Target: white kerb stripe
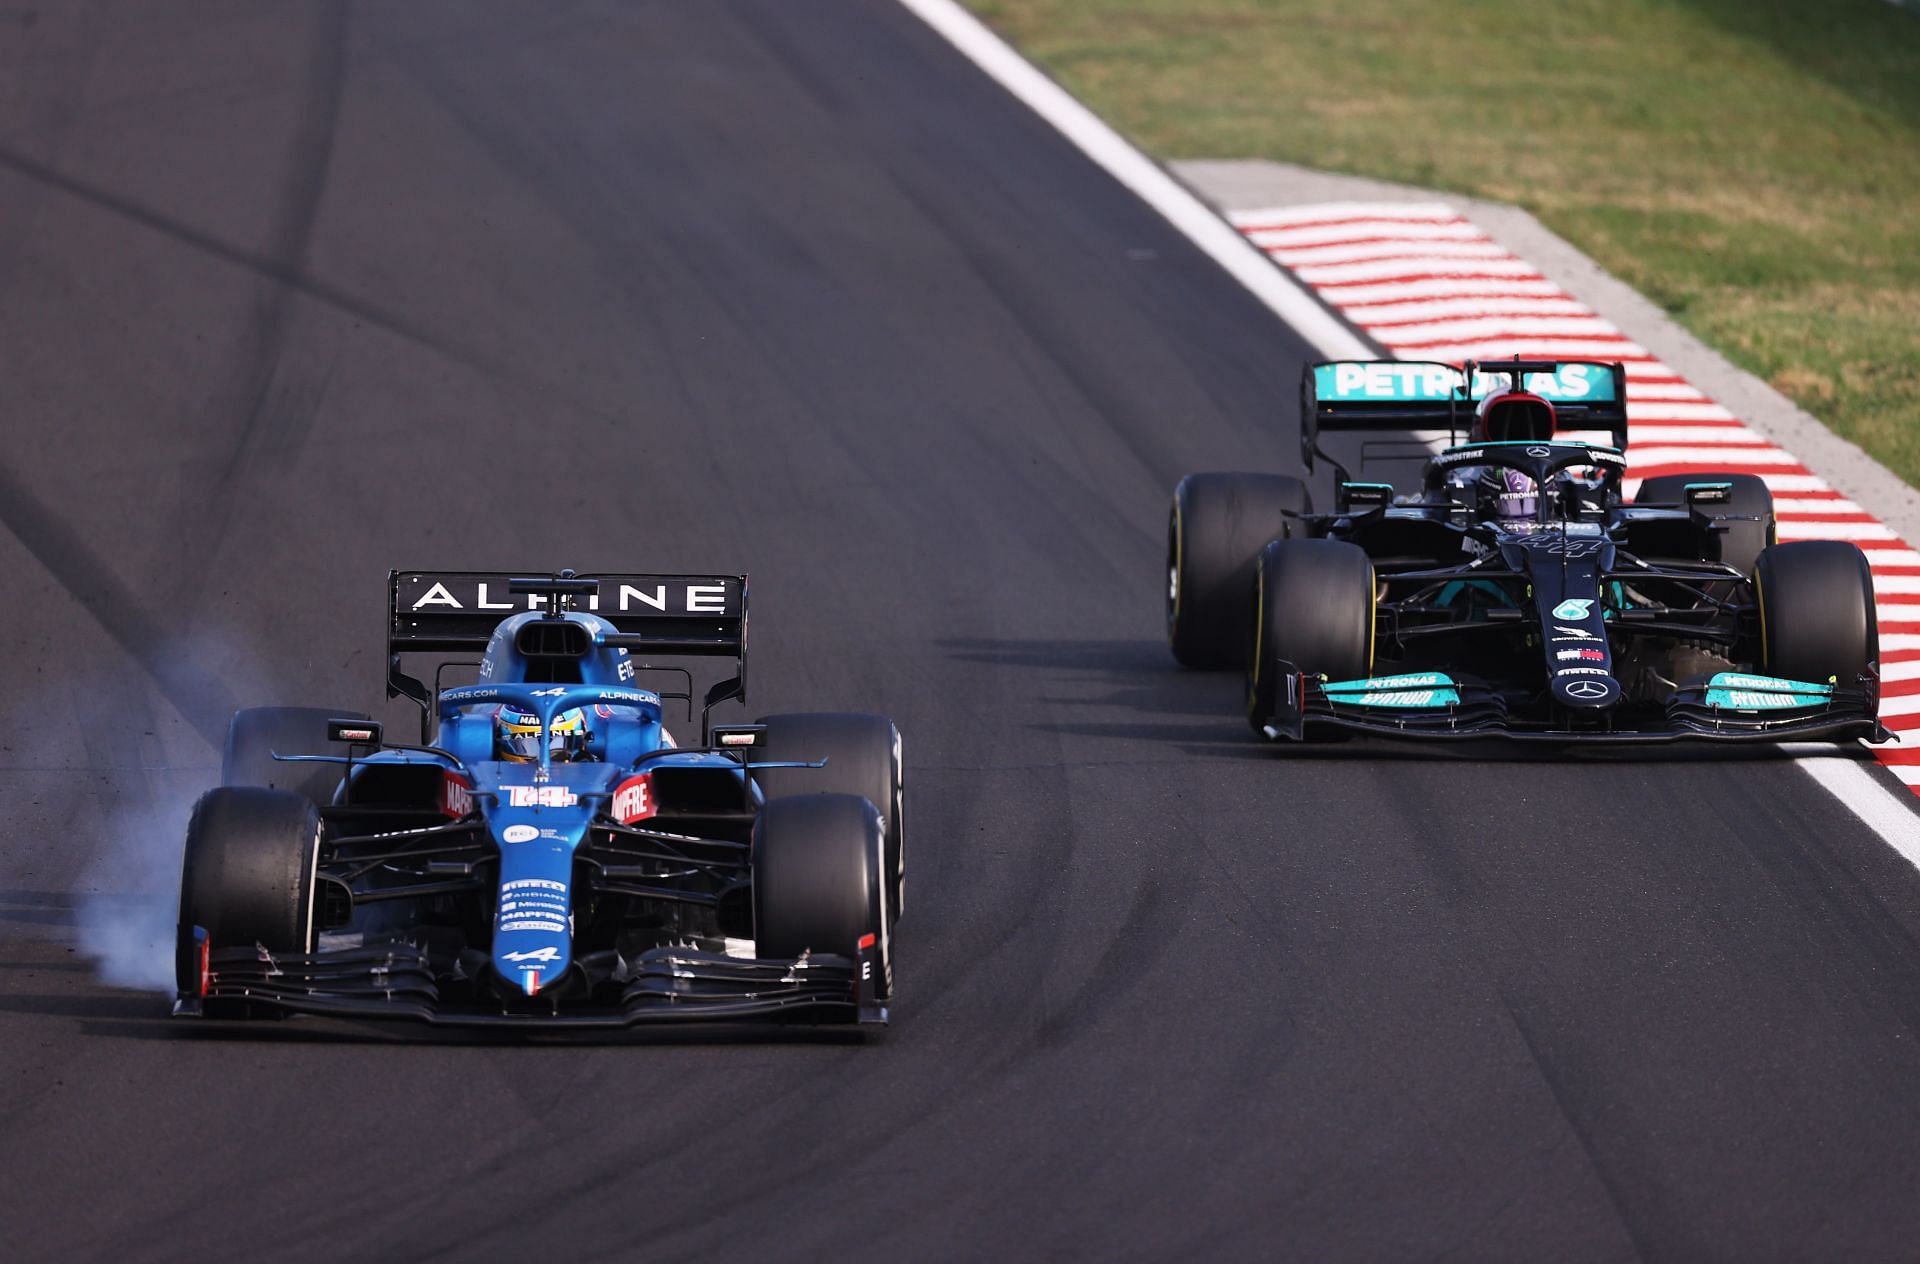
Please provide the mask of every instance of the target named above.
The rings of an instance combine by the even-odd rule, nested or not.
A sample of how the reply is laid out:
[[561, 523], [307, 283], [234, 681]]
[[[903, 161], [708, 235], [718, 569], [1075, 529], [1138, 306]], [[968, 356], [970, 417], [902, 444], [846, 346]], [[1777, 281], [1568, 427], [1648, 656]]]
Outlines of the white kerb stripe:
[[1309, 247], [1293, 247], [1265, 246], [1269, 254], [1288, 266], [1341, 263], [1386, 258], [1415, 259], [1508, 258], [1505, 251], [1489, 243], [1410, 243], [1397, 239], [1376, 241]]
[[1731, 412], [1717, 403], [1711, 403], [1646, 400], [1636, 403], [1631, 398], [1633, 394], [1630, 388], [1629, 393], [1635, 433], [1642, 429], [1641, 422], [1656, 423], [1679, 422], [1731, 422], [1737, 420]]
[[1530, 336], [1419, 346], [1417, 339], [1404, 344], [1390, 336], [1392, 331], [1378, 331], [1375, 336], [1388, 345], [1415, 345], [1420, 353], [1416, 358], [1452, 361], [1494, 358], [1521, 353], [1563, 358], [1591, 358], [1604, 360], [1644, 354], [1644, 349], [1623, 340], [1601, 340]]
[[1388, 281], [1398, 278], [1503, 278], [1534, 279], [1540, 276], [1537, 269], [1521, 261], [1508, 259], [1467, 260], [1430, 259], [1426, 260], [1387, 260], [1363, 263], [1304, 267], [1296, 269], [1301, 278], [1315, 285]]
[[1289, 228], [1263, 228], [1247, 230], [1245, 234], [1261, 246], [1274, 247], [1306, 246], [1387, 238], [1417, 242], [1469, 240], [1487, 243], [1486, 235], [1465, 222], [1441, 223], [1414, 223], [1371, 220], [1311, 225]]
[[1778, 521], [1777, 534], [1782, 541], [1795, 540], [1849, 540], [1856, 541], [1879, 540], [1894, 540], [1898, 538], [1891, 528], [1879, 523], [1846, 522], [1832, 523], [1801, 521]]
[[1793, 455], [1777, 448], [1762, 448], [1750, 447], [1717, 449], [1700, 445], [1677, 447], [1655, 445], [1641, 446], [1636, 444], [1629, 447], [1628, 457], [1631, 464], [1641, 467], [1699, 462], [1722, 465], [1739, 464], [1757, 467], [1785, 465], [1796, 466], [1800, 463]]
[[1367, 325], [1480, 316], [1516, 315], [1582, 315], [1587, 311], [1577, 300], [1553, 297], [1493, 297], [1489, 296], [1426, 300], [1396, 303], [1349, 305], [1343, 309], [1346, 315], [1357, 323]]
[[1372, 350], [1249, 243], [1242, 234], [1063, 89], [1020, 56], [954, 0], [901, 0], [902, 4], [952, 44], [963, 55], [1029, 107], [1104, 170], [1152, 207], [1270, 310], [1329, 359], [1369, 359]]
[[1381, 336], [1390, 335], [1402, 341], [1460, 340], [1478, 338], [1510, 338], [1540, 335], [1559, 336], [1620, 336], [1619, 331], [1605, 320], [1588, 316], [1532, 317], [1498, 316], [1494, 317], [1466, 317], [1423, 323], [1406, 323], [1369, 331]]
[[1447, 277], [1434, 277], [1413, 281], [1321, 287], [1321, 296], [1338, 305], [1365, 304], [1416, 299], [1473, 296], [1506, 297], [1521, 296], [1564, 297], [1564, 292], [1554, 283], [1543, 278], [1535, 280], [1517, 280]]
[[1384, 203], [1335, 202], [1264, 208], [1228, 212], [1228, 218], [1235, 225], [1245, 227], [1374, 219], [1398, 221], [1455, 220], [1460, 218], [1458, 211], [1444, 203]]
[[1630, 424], [1630, 437], [1633, 442], [1650, 444], [1758, 444], [1767, 442], [1765, 437], [1746, 427], [1738, 425], [1722, 426], [1693, 426], [1681, 424], [1639, 424], [1637, 410]]
[[1815, 517], [1848, 514], [1860, 514], [1865, 512], [1853, 501], [1842, 499], [1775, 497], [1774, 510], [1778, 518], [1793, 515], [1805, 515]]
[[1880, 704], [1880, 714], [1883, 719], [1898, 716], [1920, 713], [1920, 695], [1904, 695], [1892, 697], [1882, 697]]
[[1857, 760], [1843, 755], [1822, 758], [1801, 758], [1794, 761], [1812, 778], [1867, 824], [1912, 865], [1920, 868], [1920, 820], [1909, 800], [1903, 802]]
[[1628, 401], [1631, 406], [1648, 402], [1703, 401], [1707, 397], [1695, 387], [1679, 383], [1634, 381], [1634, 375], [1629, 371]]

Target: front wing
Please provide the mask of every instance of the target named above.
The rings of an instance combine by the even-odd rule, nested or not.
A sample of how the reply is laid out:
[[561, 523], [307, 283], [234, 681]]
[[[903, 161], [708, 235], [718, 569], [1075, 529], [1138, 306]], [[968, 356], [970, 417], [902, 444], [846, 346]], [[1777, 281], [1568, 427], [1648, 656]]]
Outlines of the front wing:
[[1892, 736], [1877, 719], [1877, 682], [1863, 680], [1853, 687], [1836, 687], [1816, 705], [1756, 711], [1711, 704], [1706, 685], [1679, 689], [1663, 704], [1621, 708], [1574, 727], [1515, 714], [1515, 691], [1464, 678], [1452, 678], [1453, 701], [1425, 706], [1360, 705], [1328, 693], [1323, 679], [1282, 666], [1284, 673], [1274, 716], [1256, 719], [1256, 726], [1273, 740], [1302, 740], [1339, 731], [1418, 739], [1489, 739], [1588, 744], [1653, 744], [1686, 741], [1767, 743], [1800, 740], [1889, 740]]
[[173, 1013], [195, 1017], [253, 1016], [262, 1013], [327, 1015], [363, 1019], [410, 1019], [441, 1026], [547, 1029], [600, 1029], [692, 1021], [768, 1020], [875, 1025], [887, 1023], [887, 1006], [878, 998], [875, 974], [882, 967], [872, 943], [863, 943], [852, 957], [813, 953], [795, 960], [751, 959], [679, 947], [651, 949], [632, 960], [630, 979], [616, 1005], [582, 1008], [563, 1005], [507, 1011], [470, 1002], [444, 1003], [425, 949], [401, 940], [304, 954], [274, 953], [260, 947], [210, 950], [200, 956], [198, 995], [180, 997]]

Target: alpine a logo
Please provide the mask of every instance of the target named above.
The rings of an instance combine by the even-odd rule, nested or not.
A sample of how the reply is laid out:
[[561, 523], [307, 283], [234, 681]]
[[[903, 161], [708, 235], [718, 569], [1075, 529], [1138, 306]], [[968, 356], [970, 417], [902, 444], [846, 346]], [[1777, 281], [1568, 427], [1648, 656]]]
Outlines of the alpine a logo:
[[649, 774], [642, 774], [631, 778], [619, 785], [612, 795], [610, 810], [615, 820], [622, 824], [628, 824], [654, 816], [658, 808], [651, 789], [651, 778]]

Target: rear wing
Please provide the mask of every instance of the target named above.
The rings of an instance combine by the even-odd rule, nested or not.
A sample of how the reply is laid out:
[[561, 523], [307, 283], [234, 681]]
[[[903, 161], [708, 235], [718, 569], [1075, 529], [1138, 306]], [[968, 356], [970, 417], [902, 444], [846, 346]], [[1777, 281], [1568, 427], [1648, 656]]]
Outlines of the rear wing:
[[1576, 360], [1513, 359], [1455, 365], [1421, 361], [1335, 361], [1310, 364], [1303, 370], [1301, 392], [1301, 457], [1310, 472], [1316, 456], [1340, 468], [1317, 444], [1320, 432], [1448, 430], [1456, 437], [1470, 425], [1477, 402], [1489, 393], [1518, 386], [1553, 403], [1558, 430], [1600, 430], [1611, 434], [1614, 446], [1624, 451], [1627, 443], [1626, 380], [1623, 364]]
[[708, 691], [707, 708], [728, 697], [744, 698], [748, 578], [744, 575], [638, 574], [612, 573], [517, 576], [507, 572], [391, 571], [389, 577], [388, 626], [388, 697], [406, 696], [429, 710], [435, 691], [401, 670], [403, 653], [482, 653], [499, 622], [515, 612], [542, 609], [597, 613], [617, 630], [609, 640], [637, 656], [722, 656], [737, 659], [737, 674]]

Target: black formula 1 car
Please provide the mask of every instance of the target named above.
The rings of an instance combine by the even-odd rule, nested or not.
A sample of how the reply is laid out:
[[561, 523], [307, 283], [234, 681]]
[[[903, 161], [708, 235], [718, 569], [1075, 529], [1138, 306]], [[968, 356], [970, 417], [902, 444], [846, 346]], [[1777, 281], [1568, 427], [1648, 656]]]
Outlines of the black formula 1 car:
[[[1273, 474], [1192, 474], [1176, 488], [1169, 527], [1166, 623], [1172, 653], [1185, 666], [1245, 669], [1248, 720], [1267, 739], [1299, 740], [1343, 731], [1414, 737], [1498, 737], [1563, 742], [1887, 738], [1878, 720], [1878, 639], [1872, 578], [1859, 547], [1840, 541], [1775, 542], [1771, 492], [1754, 475], [1673, 475], [1646, 479], [1631, 504], [1622, 497], [1627, 431], [1625, 373], [1621, 364], [1517, 359], [1464, 366], [1396, 361], [1311, 364], [1303, 375], [1301, 453], [1309, 472], [1317, 456], [1335, 466], [1334, 511], [1315, 514], [1301, 479]], [[1456, 442], [1426, 459], [1419, 493], [1397, 497], [1391, 485], [1355, 481], [1318, 446], [1322, 431], [1404, 432], [1446, 430]], [[1395, 446], [1363, 444], [1362, 461]]]
[[[751, 723], [713, 724], [715, 705], [746, 698], [746, 577], [631, 574], [513, 578], [505, 574], [396, 572], [390, 575], [387, 695], [420, 706], [419, 742], [390, 741], [366, 714], [343, 709], [250, 708], [232, 719], [221, 786], [201, 797], [188, 828], [180, 903], [176, 1014], [230, 1018], [305, 1013], [547, 1028], [744, 1017], [883, 1024], [892, 994], [892, 935], [904, 894], [904, 805], [900, 733], [884, 716], [843, 713], [778, 714]], [[733, 659], [733, 671], [704, 691], [699, 744], [677, 745], [666, 726], [665, 702], [694, 703], [693, 669], [657, 662], [691, 655]], [[435, 665], [429, 685], [408, 671], [419, 655], [454, 656]], [[475, 673], [477, 684], [443, 686], [448, 667]]]

